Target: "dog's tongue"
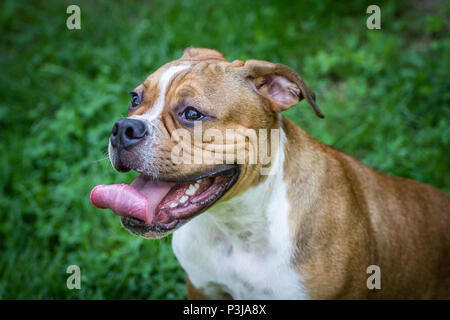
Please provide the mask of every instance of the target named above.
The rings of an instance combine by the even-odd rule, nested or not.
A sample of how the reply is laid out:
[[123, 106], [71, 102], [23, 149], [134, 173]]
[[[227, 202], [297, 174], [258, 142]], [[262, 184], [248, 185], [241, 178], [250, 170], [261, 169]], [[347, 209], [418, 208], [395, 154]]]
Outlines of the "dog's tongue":
[[90, 199], [92, 204], [97, 207], [103, 209], [109, 208], [117, 214], [121, 216], [132, 216], [149, 224], [152, 222], [156, 208], [169, 191], [174, 184], [165, 182], [149, 180], [141, 175], [133, 181], [131, 185], [124, 184], [102, 185], [96, 186], [91, 192]]

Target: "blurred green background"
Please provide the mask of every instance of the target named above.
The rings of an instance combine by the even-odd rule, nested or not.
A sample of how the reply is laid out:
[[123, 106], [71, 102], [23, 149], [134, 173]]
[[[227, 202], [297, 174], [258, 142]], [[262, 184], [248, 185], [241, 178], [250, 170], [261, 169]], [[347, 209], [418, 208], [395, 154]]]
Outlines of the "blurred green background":
[[[113, 170], [107, 159], [107, 141], [114, 121], [125, 116], [130, 98], [127, 93], [161, 65], [180, 56], [184, 48], [191, 45], [218, 49], [229, 59], [262, 59], [285, 64], [298, 71], [317, 95], [318, 104], [326, 116], [324, 120], [317, 119], [305, 101], [285, 113], [317, 139], [351, 154], [380, 171], [424, 181], [450, 193], [449, 156], [450, 125], [449, 31], [449, 4], [444, 1], [376, 1], [381, 8], [381, 30], [368, 30], [366, 8], [375, 1], [148, 1], [2, 1], [0, 6], [1, 45], [0, 50], [0, 167], [0, 299], [140, 299], [185, 298], [184, 274], [172, 252], [169, 238], [152, 241], [139, 239], [121, 228], [117, 216], [94, 208], [89, 201], [90, 190], [96, 184], [130, 182], [136, 174], [119, 174]], [[81, 290], [68, 290], [66, 268], [73, 264], [80, 265], [82, 276]], [[72, 3], [81, 7], [81, 30], [68, 30], [66, 9]]]

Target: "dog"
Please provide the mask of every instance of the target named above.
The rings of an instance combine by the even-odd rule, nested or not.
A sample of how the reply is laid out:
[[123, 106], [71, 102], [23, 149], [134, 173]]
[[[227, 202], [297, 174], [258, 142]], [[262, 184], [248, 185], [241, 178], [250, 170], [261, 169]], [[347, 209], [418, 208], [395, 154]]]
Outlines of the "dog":
[[[228, 62], [220, 52], [210, 49], [189, 47], [180, 58], [164, 65], [133, 90], [127, 118], [119, 120], [114, 124], [109, 142], [109, 156], [113, 167], [120, 172], [134, 170], [140, 174], [132, 184], [100, 185], [91, 190], [91, 201], [97, 208], [110, 208], [121, 217], [121, 224], [132, 233], [148, 238], [161, 238], [173, 232], [172, 247], [177, 258], [186, 273], [188, 299], [450, 299], [450, 196], [426, 184], [377, 172], [350, 156], [316, 140], [283, 116], [282, 112], [304, 100], [312, 107], [317, 116], [324, 117], [315, 102], [315, 95], [296, 72], [284, 65], [256, 60]], [[273, 160], [269, 165], [250, 160], [250, 150], [256, 150], [263, 134]], [[178, 161], [180, 152], [189, 160], [197, 150], [206, 152], [209, 147], [222, 161]], [[200, 124], [202, 133], [212, 129], [216, 133], [192, 142], [188, 137], [194, 135]], [[239, 162], [231, 157], [238, 149], [248, 156]], [[233, 131], [232, 139], [224, 141], [216, 138]], [[256, 134], [256, 140], [242, 134], [247, 129]]]

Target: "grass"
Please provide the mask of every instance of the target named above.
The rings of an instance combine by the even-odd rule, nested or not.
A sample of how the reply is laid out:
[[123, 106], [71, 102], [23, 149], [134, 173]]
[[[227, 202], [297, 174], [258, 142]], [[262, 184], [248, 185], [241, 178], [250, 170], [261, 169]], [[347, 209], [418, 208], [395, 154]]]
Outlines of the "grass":
[[[317, 119], [304, 101], [285, 114], [315, 137], [354, 156], [380, 171], [424, 181], [450, 193], [449, 157], [450, 119], [449, 97], [450, 93], [448, 19], [449, 5], [444, 2], [400, 1], [380, 2], [382, 30], [367, 30], [365, 10], [371, 1], [340, 2], [320, 1], [223, 1], [219, 3], [200, 1], [56, 1], [34, 2], [3, 0], [0, 6], [1, 39], [0, 44], [0, 148], [0, 189], [0, 299], [162, 299], [185, 298], [184, 275], [170, 248], [170, 239], [147, 241], [131, 235], [121, 228], [117, 216], [94, 209], [89, 201], [89, 192], [95, 184], [130, 182], [136, 174], [119, 174], [112, 169], [107, 159], [107, 142], [113, 122], [126, 114], [129, 99], [128, 92], [162, 64], [180, 56], [184, 48], [191, 45], [219, 49], [230, 60], [255, 58], [286, 64], [297, 70], [317, 95], [319, 105], [326, 116], [325, 120]], [[65, 23], [67, 18], [66, 7], [77, 3], [81, 9], [81, 30], [67, 30]], [[66, 268], [73, 263], [80, 266], [82, 275], [81, 290], [68, 290]]]

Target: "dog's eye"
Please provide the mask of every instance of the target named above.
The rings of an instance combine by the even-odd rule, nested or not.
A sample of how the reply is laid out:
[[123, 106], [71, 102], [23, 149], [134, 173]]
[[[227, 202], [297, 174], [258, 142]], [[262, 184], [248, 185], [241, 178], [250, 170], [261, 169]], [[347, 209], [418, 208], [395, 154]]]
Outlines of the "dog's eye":
[[204, 115], [194, 108], [189, 106], [182, 112], [181, 116], [187, 120], [191, 121], [195, 121], [200, 120], [204, 117]]
[[141, 103], [141, 99], [138, 93], [134, 92], [131, 92], [132, 99], [130, 107], [130, 109], [134, 109], [135, 108]]

